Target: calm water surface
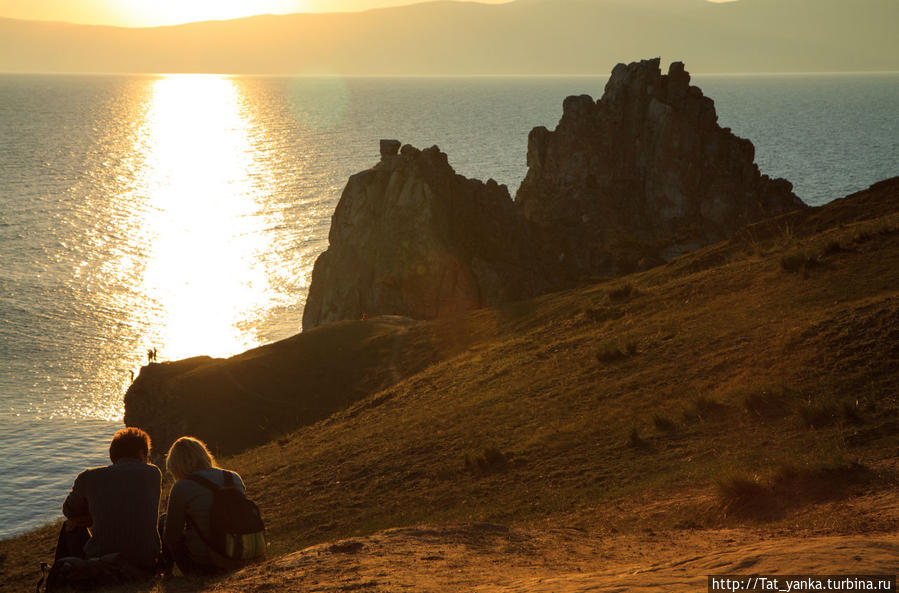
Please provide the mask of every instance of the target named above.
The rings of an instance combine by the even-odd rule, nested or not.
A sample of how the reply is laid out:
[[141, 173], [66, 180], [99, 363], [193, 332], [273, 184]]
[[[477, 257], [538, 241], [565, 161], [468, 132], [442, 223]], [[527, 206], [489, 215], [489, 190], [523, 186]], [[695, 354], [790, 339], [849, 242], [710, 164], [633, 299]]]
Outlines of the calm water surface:
[[[52, 521], [74, 476], [85, 466], [105, 463], [109, 437], [121, 425], [123, 393], [153, 346], [164, 361], [200, 354], [227, 356], [298, 332], [313, 259], [325, 249], [331, 213], [348, 176], [377, 162], [379, 138], [394, 138], [423, 147], [439, 144], [459, 174], [507, 183], [513, 192], [524, 176], [527, 134], [534, 125], [556, 126], [566, 94], [601, 95], [604, 78], [486, 79], [348, 79], [237, 78], [187, 75], [150, 77], [0, 76], [0, 476], [0, 538]], [[694, 80], [716, 101], [721, 124], [754, 141], [761, 171], [790, 179], [804, 200], [818, 205], [899, 173], [899, 75], [707, 78]]]

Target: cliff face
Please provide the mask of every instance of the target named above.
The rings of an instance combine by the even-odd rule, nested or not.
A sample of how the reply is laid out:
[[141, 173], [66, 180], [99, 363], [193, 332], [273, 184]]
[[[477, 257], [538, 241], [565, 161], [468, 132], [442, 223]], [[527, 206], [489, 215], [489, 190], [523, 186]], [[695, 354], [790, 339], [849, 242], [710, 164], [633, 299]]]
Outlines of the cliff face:
[[544, 247], [556, 257], [568, 278], [597, 274], [614, 275], [646, 268], [702, 246], [723, 239], [745, 224], [805, 206], [793, 193], [790, 182], [761, 175], [754, 163], [754, 145], [718, 125], [714, 102], [693, 85], [681, 62], [672, 63], [667, 76], [661, 73], [658, 59], [616, 65], [599, 102], [586, 95], [568, 97], [563, 103], [563, 116], [554, 132], [538, 126], [529, 135], [527, 162], [529, 169], [515, 199], [524, 216], [541, 230]]
[[[651, 401], [661, 386], [692, 382], [696, 390], [713, 384], [724, 394], [749, 377], [775, 377], [786, 384], [820, 384], [812, 368], [828, 372], [834, 394], [898, 393], [899, 314], [894, 295], [899, 276], [899, 177], [820, 208], [800, 210], [746, 227], [728, 241], [628, 280], [637, 290], [623, 302], [606, 286], [590, 286], [538, 299], [426, 322], [386, 316], [360, 321], [329, 323], [227, 359], [198, 358], [146, 365], [125, 394], [125, 423], [149, 431], [157, 455], [164, 454], [174, 439], [185, 434], [197, 436], [225, 455], [281, 438], [292, 430], [332, 418], [315, 429], [333, 433], [335, 459], [326, 463], [306, 449], [314, 432], [291, 437], [298, 450], [309, 456], [310, 467], [285, 473], [289, 477], [324, 471], [361, 459], [349, 451], [385, 452], [367, 440], [429, 436], [438, 440], [470, 421], [482, 423], [448, 446], [467, 447], [491, 431], [485, 428], [496, 416], [514, 415], [513, 430], [525, 434], [518, 411], [524, 404], [535, 423], [546, 414], [582, 416], [562, 401], [596, 409], [591, 393], [620, 394], [630, 407], [635, 393]], [[609, 363], [597, 354], [634, 337], [638, 351]], [[391, 428], [367, 416], [376, 408], [403, 420]], [[420, 413], [434, 414], [410, 434], [408, 418]], [[462, 451], [457, 456], [428, 461], [430, 476], [435, 463], [462, 465]], [[659, 314], [679, 331], [660, 339]], [[756, 314], [734, 313], [733, 303], [749, 303]], [[346, 445], [344, 430], [361, 432], [356, 445]], [[719, 299], [723, 285], [734, 288], [736, 299]], [[789, 259], [804, 261], [802, 270], [789, 270]], [[406, 457], [391, 454], [379, 461], [393, 463]], [[804, 274], [800, 299], [796, 290], [798, 272]], [[621, 443], [633, 424], [621, 423]], [[783, 227], [790, 227], [793, 241], [784, 242]], [[543, 413], [530, 408], [532, 401], [543, 401]], [[420, 447], [415, 450], [429, 454], [444, 449]], [[697, 334], [696, 318], [706, 319]], [[442, 418], [444, 408], [457, 416]], [[533, 477], [545, 484], [543, 471]], [[809, 314], [811, 300], [819, 312]]]
[[548, 271], [538, 262], [539, 252], [523, 219], [517, 212], [506, 188], [489, 179], [486, 183], [456, 175], [437, 146], [422, 151], [406, 144], [398, 154], [400, 142], [389, 140], [381, 141], [381, 160], [374, 168], [351, 176], [333, 216], [329, 237], [330, 247], [316, 260], [303, 319], [303, 329], [342, 319], [358, 319], [364, 315], [394, 314], [426, 319], [537, 295], [553, 287]]
[[304, 329], [342, 319], [357, 319], [364, 315], [395, 314], [423, 320], [520, 299], [572, 286], [585, 277], [617, 275], [657, 265], [692, 250], [726, 238], [744, 225], [805, 206], [792, 192], [790, 182], [761, 175], [754, 161], [754, 145], [718, 125], [713, 101], [693, 85], [681, 62], [672, 63], [668, 74], [662, 76], [657, 59], [615, 67], [601, 100], [575, 95], [564, 100], [563, 115], [554, 132], [540, 126], [530, 132], [527, 158], [529, 169], [513, 204], [505, 187], [457, 176], [437, 147], [421, 151], [397, 141], [382, 141], [380, 163], [350, 178], [332, 218], [329, 249], [316, 261], [303, 320]]
[[[187, 434], [201, 438], [218, 453], [228, 454], [269, 441], [292, 429], [317, 422], [367, 396], [416, 372], [448, 353], [435, 347], [435, 340], [429, 335], [421, 336], [414, 331], [416, 322], [405, 318], [381, 317], [375, 321], [337, 323], [307, 331], [278, 342], [265, 345], [227, 359], [200, 357], [145, 366], [125, 394], [125, 424], [140, 427], [151, 433], [155, 455], [164, 455], [174, 439]], [[471, 338], [466, 335], [449, 352], [454, 353], [466, 347]]]

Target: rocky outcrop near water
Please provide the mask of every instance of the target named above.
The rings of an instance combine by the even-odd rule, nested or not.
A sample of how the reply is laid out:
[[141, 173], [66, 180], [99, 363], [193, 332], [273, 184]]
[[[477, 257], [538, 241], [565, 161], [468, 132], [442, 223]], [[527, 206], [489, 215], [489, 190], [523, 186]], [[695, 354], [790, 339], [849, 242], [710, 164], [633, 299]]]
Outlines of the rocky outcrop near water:
[[804, 206], [788, 181], [762, 176], [754, 162], [753, 144], [718, 125], [714, 102], [690, 83], [690, 76], [680, 61], [671, 64], [667, 75], [661, 74], [659, 58], [615, 66], [601, 99], [597, 101], [586, 95], [569, 97], [564, 100], [562, 118], [553, 132], [539, 126], [531, 131], [528, 142], [528, 172], [516, 196], [516, 203], [526, 218], [540, 231], [542, 244], [556, 259], [569, 280], [588, 275], [616, 275], [646, 268], [727, 237], [747, 224]]
[[661, 74], [659, 58], [615, 67], [599, 102], [586, 95], [565, 98], [562, 117], [554, 132], [538, 126], [529, 135], [526, 175], [513, 204], [505, 187], [489, 179], [486, 183], [456, 175], [437, 146], [422, 151], [394, 140], [381, 141], [381, 161], [371, 169], [351, 177], [333, 215], [328, 248], [315, 263], [303, 321], [304, 330], [331, 321], [392, 313], [419, 319], [430, 319], [563, 289], [595, 276], [614, 276], [652, 267], [695, 249], [727, 238], [744, 225], [804, 207], [787, 180], [767, 178], [754, 163], [754, 145], [718, 125], [714, 102], [693, 85], [681, 62], [672, 63], [667, 75]]
[[540, 252], [523, 218], [516, 210], [506, 187], [488, 179], [486, 183], [455, 174], [445, 154], [435, 146], [422, 151], [394, 140], [381, 141], [381, 160], [373, 168], [350, 177], [332, 218], [329, 247], [315, 263], [303, 319], [303, 329], [338, 320], [390, 314], [429, 319], [530, 297], [555, 288], [551, 270], [539, 260]]
[[[227, 359], [203, 356], [172, 362], [152, 363], [144, 367], [125, 395], [125, 425], [143, 427], [152, 437], [155, 456], [163, 455], [174, 440], [186, 434], [202, 438], [217, 453], [228, 454], [275, 439], [289, 430], [319, 421], [365, 397], [414, 373], [444, 356], [446, 351], [435, 348], [429, 334], [423, 337], [414, 331], [416, 322], [407, 318], [385, 316], [374, 320], [337, 323], [302, 333], [281, 341], [265, 345]], [[459, 342], [459, 348], [465, 348], [467, 337]]]
[[[202, 357], [145, 365], [125, 395], [125, 423], [149, 431], [156, 455], [163, 455], [174, 439], [187, 433], [205, 440], [216, 453], [230, 454], [267, 442], [280, 442], [288, 432], [326, 420], [340, 422], [397, 404], [392, 398], [415, 401], [419, 394], [439, 391], [443, 403], [474, 396], [481, 386], [474, 378], [461, 386], [454, 381], [458, 369], [477, 368], [494, 382], [495, 393], [534, 394], [605, 391], [630, 358], [639, 357], [632, 367], [652, 376], [670, 371], [669, 361], [688, 351], [716, 348], [756, 331], [783, 333], [780, 309], [774, 304], [790, 295], [784, 306], [804, 308], [807, 296], [794, 300], [797, 275], [816, 282], [819, 304], [827, 314], [796, 341], [811, 356], [795, 368], [843, 368], [848, 381], [895, 367], [895, 348], [870, 344], [895, 344], [899, 317], [889, 296], [869, 314], [867, 295], [861, 309], [848, 313], [835, 306], [833, 287], [865, 294], [864, 285], [889, 294], [899, 252], [899, 177], [818, 208], [798, 210], [748, 226], [728, 240], [628, 281], [636, 284], [622, 299], [619, 283], [585, 287], [540, 298], [425, 322], [394, 316], [328, 323], [227, 359]], [[749, 360], [758, 365], [747, 377], [770, 364], [730, 349], [723, 353], [686, 357], [695, 368], [687, 374], [694, 378], [717, 373], [727, 379]], [[755, 320], [750, 327], [733, 331], [717, 297], [723, 285], [742, 291], [741, 299], [754, 307], [763, 294], [768, 303], [760, 318], [738, 314], [740, 321]], [[710, 341], [704, 332], [685, 341], [673, 334], [662, 339], [654, 319], [661, 309], [677, 316], [671, 323], [688, 335], [694, 319], [715, 310], [720, 339]], [[796, 355], [794, 347], [769, 349], [767, 333], [739, 340], [746, 347], [753, 344], [775, 360], [785, 352]], [[583, 375], [561, 374], [550, 382], [536, 380], [541, 372], [545, 380], [559, 360], [576, 361]], [[511, 374], [523, 374], [536, 381], [525, 390], [504, 383]], [[622, 354], [620, 340], [638, 334], [637, 350]], [[645, 393], [656, 393], [657, 386], [675, 379], [648, 380]], [[643, 317], [642, 331], [634, 333], [631, 316]], [[613, 344], [612, 363], [597, 358]], [[823, 351], [833, 352], [836, 362], [815, 358]], [[718, 355], [731, 360], [728, 367], [712, 364]], [[848, 349], [845, 336], [858, 336], [858, 345]], [[859, 385], [841, 386], [838, 393], [855, 393]], [[893, 394], [895, 381], [877, 388]], [[742, 259], [753, 266], [726, 265]]]

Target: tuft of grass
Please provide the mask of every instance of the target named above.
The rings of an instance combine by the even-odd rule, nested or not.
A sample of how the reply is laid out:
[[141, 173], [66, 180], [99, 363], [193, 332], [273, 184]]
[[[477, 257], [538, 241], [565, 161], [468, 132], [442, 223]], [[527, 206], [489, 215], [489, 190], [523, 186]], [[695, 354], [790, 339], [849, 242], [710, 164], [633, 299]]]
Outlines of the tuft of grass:
[[685, 518], [675, 523], [674, 528], [681, 530], [695, 530], [702, 529], [703, 525], [694, 518]]
[[887, 223], [881, 223], [859, 230], [853, 237], [852, 242], [855, 244], [860, 244], [868, 242], [876, 238], [890, 235], [896, 232], [897, 228], [895, 225]]
[[758, 388], [752, 388], [744, 392], [742, 396], [742, 404], [745, 410], [752, 415], [765, 419], [776, 419], [785, 417], [790, 414], [798, 398], [798, 393], [785, 386], [767, 386]]
[[789, 222], [781, 229], [780, 238], [782, 243], [786, 244], [790, 244], [794, 241], [795, 235], [793, 226]]
[[649, 443], [644, 439], [642, 437], [637, 426], [633, 426], [631, 430], [628, 437], [628, 445], [632, 448], [639, 450], [646, 450], [650, 448]]
[[595, 323], [599, 323], [620, 318], [624, 315], [623, 311], [617, 308], [605, 307], [601, 307], [599, 308], [590, 308], [583, 310], [584, 318]]
[[845, 421], [851, 424], [861, 424], [863, 420], [860, 414], [858, 402], [844, 401], [841, 405], [842, 416]]
[[757, 476], [749, 477], [737, 475], [721, 479], [716, 484], [719, 500], [725, 514], [743, 517], [766, 517], [770, 515], [774, 507], [774, 502], [771, 498], [771, 493], [761, 482]]
[[805, 250], [797, 250], [781, 256], [780, 264], [782, 269], [790, 273], [800, 273], [807, 274], [812, 268], [820, 267], [823, 263], [820, 254], [812, 253]]
[[822, 428], [842, 424], [858, 424], [862, 422], [857, 402], [847, 401], [830, 400], [807, 402], [797, 410], [805, 427], [813, 429]]
[[612, 288], [606, 293], [610, 302], [620, 302], [628, 300], [637, 295], [637, 292], [631, 283], [626, 283]]
[[823, 249], [821, 253], [824, 256], [831, 255], [845, 251], [842, 245], [839, 241], [834, 239], [828, 242]]
[[659, 414], [654, 414], [652, 419], [654, 425], [659, 432], [671, 433], [676, 431], [677, 425], [670, 419], [666, 417]]
[[481, 453], [477, 454], [465, 454], [464, 459], [465, 469], [471, 473], [485, 475], [503, 471], [509, 466], [509, 457], [494, 446], [490, 446], [483, 449]]
[[751, 519], [768, 520], [782, 516], [791, 509], [811, 504], [844, 498], [860, 491], [874, 480], [876, 474], [866, 466], [858, 462], [839, 459], [820, 462], [812, 466], [802, 467], [787, 463], [780, 465], [766, 481], [757, 476], [734, 475], [717, 482], [718, 497], [725, 514]]
[[722, 415], [727, 409], [726, 405], [711, 398], [705, 395], [699, 395], [693, 402], [682, 414], [684, 419], [689, 422], [704, 421]]
[[629, 358], [637, 354], [638, 350], [636, 338], [631, 337], [625, 338], [618, 338], [610, 340], [601, 344], [597, 350], [595, 355], [598, 361], [607, 363], [614, 362]]
[[840, 461], [825, 461], [811, 467], [801, 468], [791, 464], [781, 465], [773, 477], [771, 487], [774, 493], [782, 498], [795, 501], [818, 502], [841, 497], [857, 486], [867, 485], [874, 479], [875, 473], [859, 461]]

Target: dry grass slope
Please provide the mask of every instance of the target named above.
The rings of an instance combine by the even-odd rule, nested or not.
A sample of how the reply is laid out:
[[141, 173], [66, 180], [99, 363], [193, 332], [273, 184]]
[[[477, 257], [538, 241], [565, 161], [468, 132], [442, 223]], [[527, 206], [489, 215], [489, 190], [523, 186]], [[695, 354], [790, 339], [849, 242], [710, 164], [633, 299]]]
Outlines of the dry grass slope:
[[[156, 590], [277, 590], [283, 564], [314, 573], [315, 559], [331, 567], [321, 547], [296, 555], [306, 547], [354, 537], [372, 550], [392, 538], [381, 530], [427, 524], [509, 526], [548, 538], [554, 528], [574, 529], [582, 546], [611, 545], [610, 557], [625, 564], [634, 558], [612, 552], [625, 542], [671, 550], [670, 543], [696, 534], [694, 549], [735, 530], [731, 540], [748, 544], [764, 536], [803, 533], [847, 542], [858, 534], [887, 533], [899, 528], [896, 488], [899, 406], [899, 178], [828, 206], [755, 225], [737, 237], [615, 284], [600, 283], [530, 301], [416, 326], [420, 342], [440, 345], [449, 354], [325, 419], [225, 460], [242, 474], [269, 522], [272, 562], [219, 584], [183, 581], [156, 586]], [[34, 576], [37, 559], [50, 556], [52, 529], [0, 543], [5, 587]], [[522, 539], [500, 534], [510, 558], [541, 558], [517, 576], [520, 583], [550, 572], [550, 547], [537, 542], [528, 553]], [[782, 264], [784, 256], [798, 251], [814, 254], [816, 264], [796, 273]], [[469, 562], [503, 559], [485, 544], [483, 557], [471, 543]], [[401, 590], [376, 577], [359, 590]], [[613, 361], [599, 356], [610, 343], [620, 346]], [[421, 546], [424, 555], [437, 555], [441, 545]]]

